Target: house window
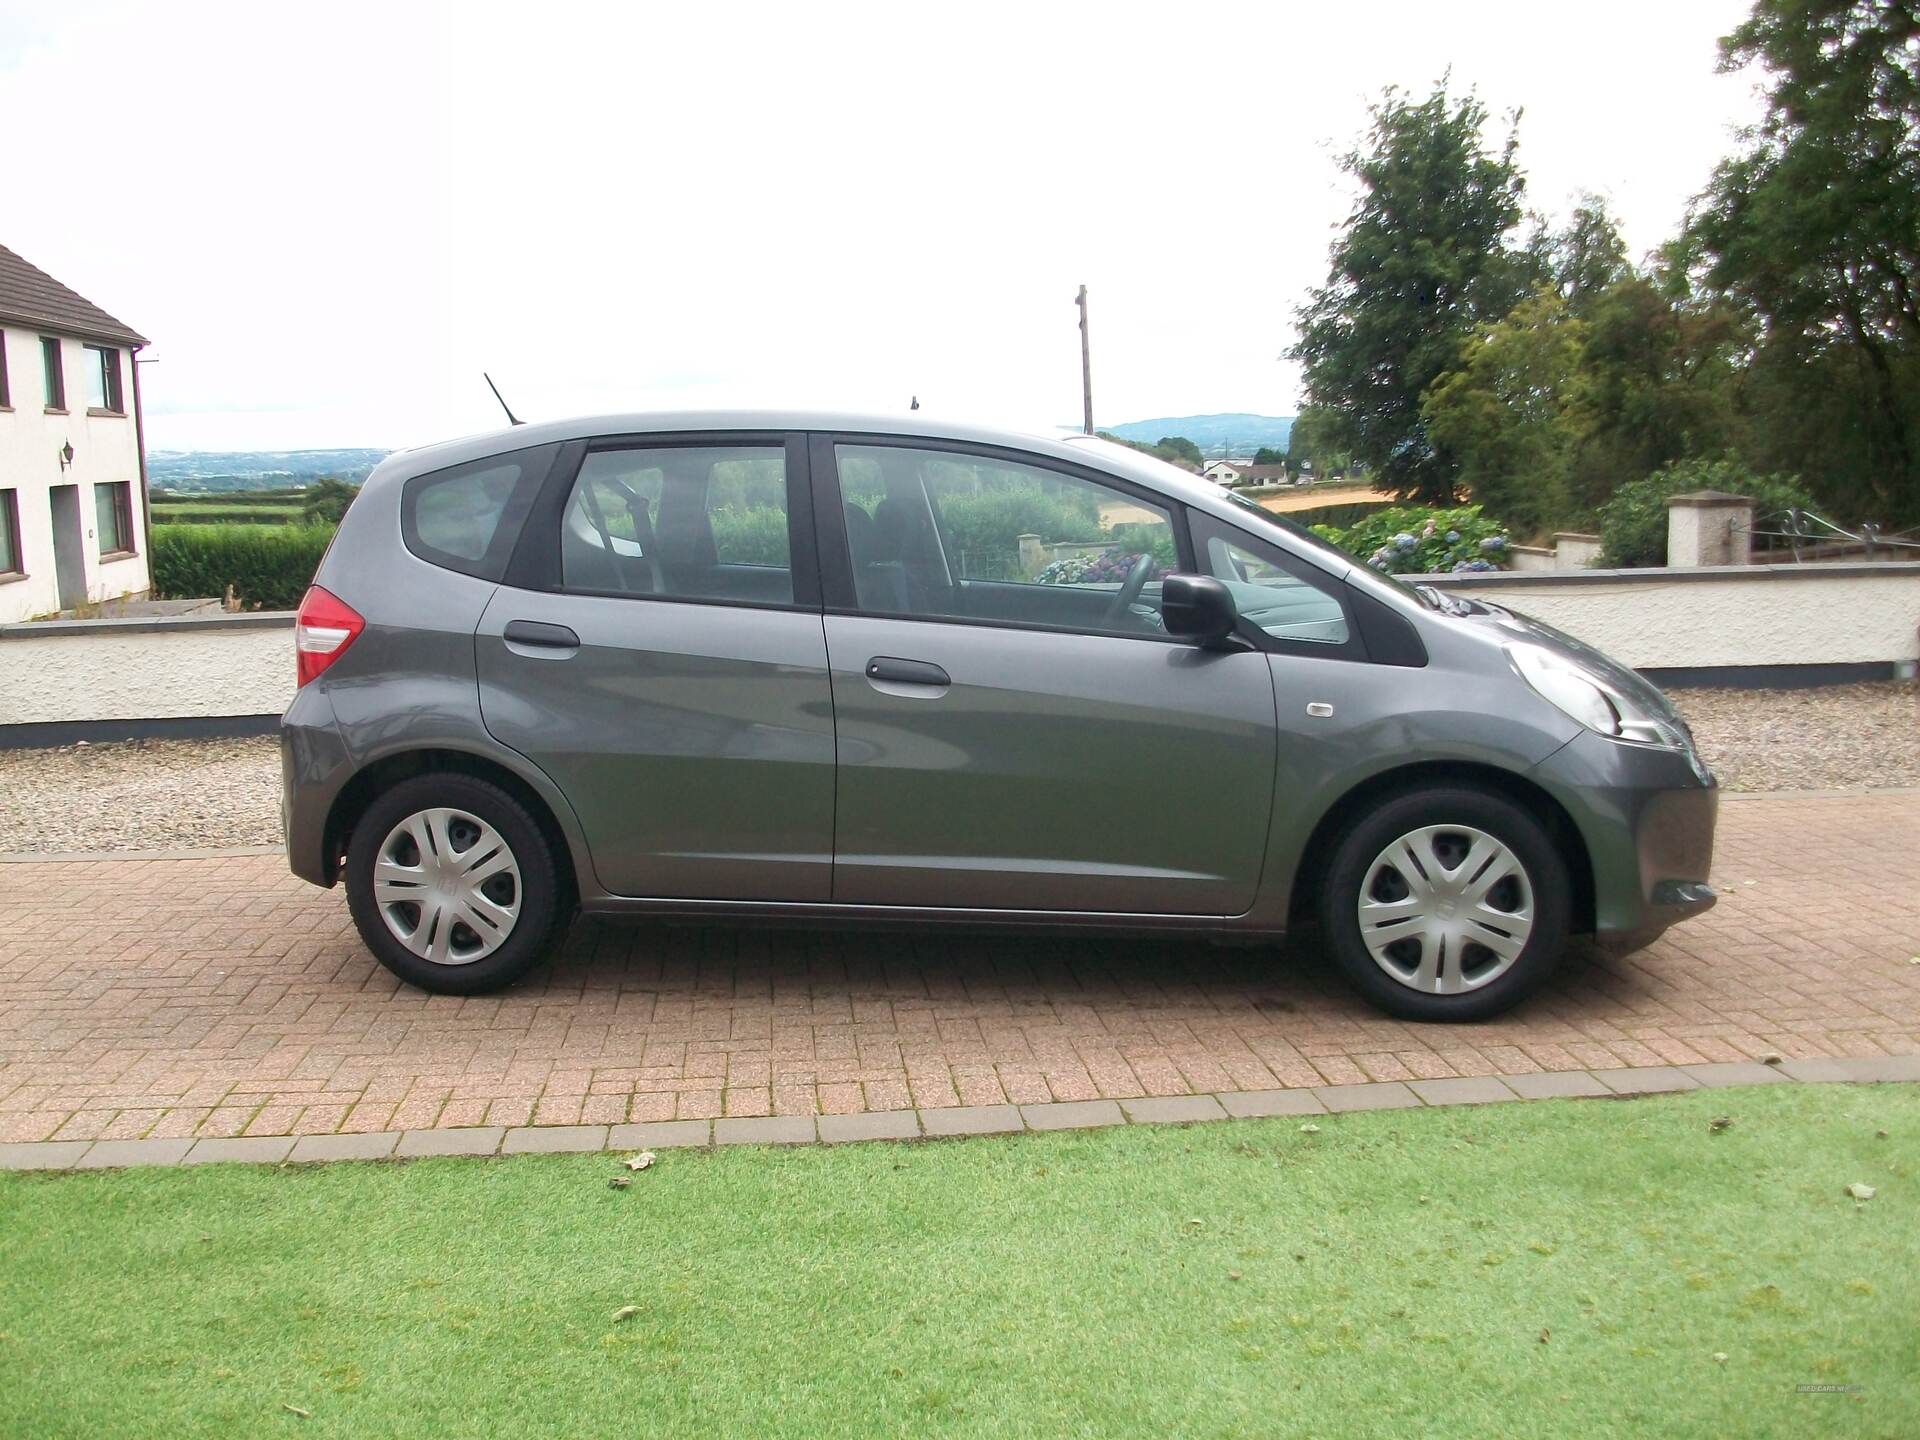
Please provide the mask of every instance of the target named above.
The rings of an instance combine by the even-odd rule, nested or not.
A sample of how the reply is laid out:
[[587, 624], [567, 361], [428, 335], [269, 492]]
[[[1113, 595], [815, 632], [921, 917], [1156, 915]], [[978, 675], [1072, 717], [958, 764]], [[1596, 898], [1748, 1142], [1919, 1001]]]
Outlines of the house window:
[[20, 546], [17, 500], [17, 490], [0, 490], [0, 579], [18, 578], [25, 572]]
[[5, 331], [0, 331], [0, 409], [11, 408], [11, 401], [7, 363]]
[[66, 402], [60, 340], [55, 337], [41, 337], [45, 386], [45, 405], [49, 410], [65, 410]]
[[96, 508], [96, 529], [99, 552], [103, 557], [118, 554], [130, 554], [134, 551], [131, 487], [128, 482], [96, 483], [93, 488]]
[[88, 361], [89, 405], [91, 409], [116, 414], [123, 413], [119, 349], [88, 345], [86, 349]]

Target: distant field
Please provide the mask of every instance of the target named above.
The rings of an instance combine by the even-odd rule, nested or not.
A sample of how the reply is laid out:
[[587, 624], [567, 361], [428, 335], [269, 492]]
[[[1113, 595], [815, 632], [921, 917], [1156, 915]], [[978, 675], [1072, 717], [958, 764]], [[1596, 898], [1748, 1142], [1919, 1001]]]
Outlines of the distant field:
[[160, 494], [153, 496], [152, 509], [155, 522], [270, 524], [294, 523], [301, 519], [303, 502], [297, 495], [283, 493], [277, 495], [188, 497]]

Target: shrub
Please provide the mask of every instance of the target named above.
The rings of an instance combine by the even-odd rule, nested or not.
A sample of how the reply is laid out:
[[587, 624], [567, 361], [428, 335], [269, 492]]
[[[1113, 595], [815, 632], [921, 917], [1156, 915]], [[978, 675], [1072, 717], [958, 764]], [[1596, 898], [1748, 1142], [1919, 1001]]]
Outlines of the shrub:
[[240, 602], [248, 608], [287, 610], [297, 608], [337, 527], [328, 523], [269, 526], [244, 524], [198, 525], [161, 524], [153, 527], [152, 562], [153, 591], [157, 598], [220, 597], [231, 586]]
[[1672, 462], [1644, 478], [1621, 485], [1598, 510], [1602, 548], [1601, 565], [1618, 568], [1665, 565], [1667, 556], [1668, 498], [1695, 490], [1716, 490], [1752, 497], [1757, 518], [1794, 508], [1811, 508], [1812, 501], [1791, 476], [1757, 475], [1731, 456], [1713, 460], [1698, 459]]
[[1317, 534], [1375, 568], [1391, 574], [1422, 574], [1492, 570], [1506, 567], [1509, 541], [1503, 526], [1483, 516], [1478, 505], [1451, 508], [1398, 506], [1376, 510], [1344, 531], [1330, 526], [1313, 526]]

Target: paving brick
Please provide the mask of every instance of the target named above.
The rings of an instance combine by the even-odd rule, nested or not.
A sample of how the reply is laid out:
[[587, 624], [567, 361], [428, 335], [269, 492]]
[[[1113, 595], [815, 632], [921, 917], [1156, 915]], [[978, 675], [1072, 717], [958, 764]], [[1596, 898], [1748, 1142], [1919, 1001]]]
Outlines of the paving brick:
[[210, 1137], [197, 1139], [180, 1163], [189, 1165], [222, 1162], [277, 1163], [284, 1161], [295, 1143], [294, 1137]]
[[13, 1142], [0, 1144], [0, 1170], [67, 1169], [76, 1164], [95, 1142], [86, 1141]]
[[601, 1125], [563, 1125], [542, 1127], [533, 1126], [512, 1128], [507, 1131], [501, 1146], [501, 1154], [538, 1153], [573, 1153], [601, 1151], [607, 1146], [609, 1127]]
[[1310, 1087], [1222, 1093], [1217, 1099], [1229, 1115], [1239, 1118], [1324, 1114], [1327, 1108]]
[[[1726, 880], [1720, 905], [1627, 958], [1566, 967], [1543, 1002], [1470, 1027], [1395, 1024], [1307, 967], [1282, 964], [1249, 972], [1244, 955], [1169, 936], [1065, 952], [1059, 939], [952, 933], [926, 943], [707, 928], [674, 932], [610, 921], [584, 923], [529, 988], [494, 997], [427, 997], [390, 981], [355, 938], [338, 894], [302, 885], [277, 856], [0, 865], [0, 1142], [407, 1132], [392, 1153], [498, 1148], [509, 1125], [693, 1122], [685, 1134], [707, 1144], [710, 1120], [919, 1110], [929, 1136], [1025, 1129], [1017, 1105], [1065, 1106], [1156, 1098], [1215, 1097], [1228, 1114], [1317, 1113], [1314, 1086], [1387, 1085], [1332, 1095], [1334, 1104], [1412, 1102], [1415, 1082], [1498, 1076], [1520, 1096], [1817, 1078], [1913, 1076], [1920, 1015], [1920, 913], [1884, 897], [1920, 894], [1920, 793], [1726, 797], [1715, 869]], [[1745, 1069], [1770, 1052], [1787, 1058], [1780, 1068]], [[445, 1142], [413, 1138], [429, 1128], [453, 1133]], [[1530, 1081], [1535, 1068], [1572, 1079]]]
[[780, 1117], [745, 1117], [723, 1118], [714, 1121], [714, 1139], [716, 1144], [788, 1144], [812, 1142], [816, 1138], [815, 1119], [809, 1116], [784, 1116]]
[[1421, 1101], [1404, 1083], [1391, 1081], [1316, 1087], [1315, 1094], [1330, 1112], [1416, 1107]]
[[913, 1138], [921, 1134], [918, 1113], [912, 1110], [889, 1111], [820, 1116], [817, 1122], [819, 1139], [831, 1143], [854, 1141]]
[[288, 1158], [293, 1162], [345, 1160], [372, 1160], [386, 1158], [393, 1152], [401, 1132], [387, 1131], [344, 1134], [302, 1136], [296, 1140]]
[[75, 1165], [75, 1169], [99, 1169], [149, 1165], [170, 1166], [179, 1164], [195, 1142], [189, 1137], [162, 1139], [104, 1140], [95, 1143]]
[[1502, 1077], [1509, 1088], [1524, 1099], [1563, 1098], [1606, 1096], [1615, 1094], [1584, 1069], [1553, 1070]]
[[680, 1147], [704, 1147], [712, 1142], [712, 1122], [707, 1120], [658, 1121], [622, 1124], [610, 1127], [608, 1147], [614, 1150], [656, 1149]]
[[1110, 1100], [1087, 1100], [1079, 1101], [1029, 1104], [1020, 1107], [1021, 1116], [1029, 1128], [1038, 1131], [1051, 1131], [1098, 1127], [1125, 1123], [1125, 1117], [1117, 1103]]
[[1227, 1112], [1213, 1095], [1202, 1095], [1131, 1098], [1118, 1101], [1120, 1107], [1132, 1123], [1182, 1123], [1227, 1119]]
[[941, 1108], [922, 1111], [920, 1117], [924, 1133], [929, 1136], [961, 1136], [1019, 1132], [1025, 1128], [1019, 1107], [1009, 1104], [989, 1104]]
[[1408, 1087], [1425, 1103], [1432, 1106], [1496, 1103], [1519, 1098], [1516, 1092], [1497, 1076], [1477, 1076], [1415, 1080], [1408, 1082]]
[[504, 1128], [495, 1126], [469, 1127], [405, 1131], [393, 1150], [396, 1157], [407, 1158], [439, 1156], [460, 1156], [491, 1155], [498, 1152], [505, 1134]]
[[1623, 1069], [1603, 1070], [1594, 1072], [1599, 1081], [1616, 1095], [1634, 1095], [1671, 1092], [1699, 1088], [1700, 1082], [1679, 1068], [1670, 1066], [1650, 1066]]

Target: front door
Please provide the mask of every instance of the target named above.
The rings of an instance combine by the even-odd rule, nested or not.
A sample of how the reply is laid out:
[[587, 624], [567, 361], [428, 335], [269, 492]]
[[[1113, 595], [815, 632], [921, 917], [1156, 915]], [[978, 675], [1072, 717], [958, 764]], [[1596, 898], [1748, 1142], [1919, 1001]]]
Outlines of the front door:
[[609, 442], [589, 447], [559, 506], [540, 504], [522, 546], [546, 547], [550, 565], [534, 567], [541, 584], [504, 584], [489, 603], [476, 636], [482, 711], [489, 733], [533, 760], [564, 792], [583, 826], [596, 876], [608, 893], [640, 897], [824, 902], [830, 894], [834, 777], [833, 715], [804, 488], [804, 449], [775, 435], [725, 441], [668, 439]]
[[77, 485], [58, 485], [51, 488], [49, 494], [58, 608], [63, 611], [74, 610], [86, 603], [87, 597], [84, 529]]
[[[1167, 638], [1159, 620], [1159, 576], [1176, 567], [1181, 539], [1165, 504], [1087, 474], [967, 447], [817, 441], [814, 449], [838, 763], [832, 898], [841, 903], [972, 909], [1207, 915], [1242, 914], [1255, 900], [1271, 812], [1277, 738], [1271, 675], [1264, 654], [1206, 652]], [[826, 475], [838, 474], [839, 500], [830, 502]]]

